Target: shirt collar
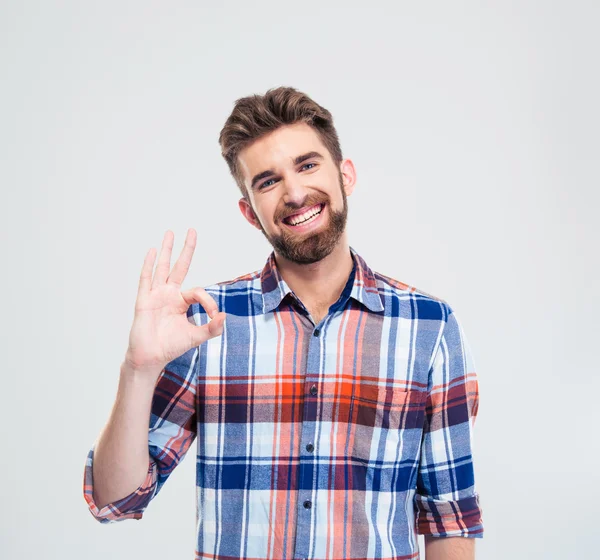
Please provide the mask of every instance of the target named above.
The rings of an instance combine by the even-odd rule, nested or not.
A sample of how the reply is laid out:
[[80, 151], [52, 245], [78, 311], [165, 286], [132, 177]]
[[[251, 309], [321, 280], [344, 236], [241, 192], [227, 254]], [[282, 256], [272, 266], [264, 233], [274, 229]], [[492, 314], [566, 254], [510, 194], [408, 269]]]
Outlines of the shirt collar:
[[[350, 296], [364, 305], [370, 310], [376, 312], [383, 311], [384, 307], [378, 290], [374, 273], [367, 265], [363, 258], [350, 246], [350, 250], [354, 263], [355, 276]], [[276, 264], [274, 252], [271, 252], [260, 275], [263, 305], [263, 314], [271, 311], [278, 307], [284, 297], [292, 291], [281, 275]]]

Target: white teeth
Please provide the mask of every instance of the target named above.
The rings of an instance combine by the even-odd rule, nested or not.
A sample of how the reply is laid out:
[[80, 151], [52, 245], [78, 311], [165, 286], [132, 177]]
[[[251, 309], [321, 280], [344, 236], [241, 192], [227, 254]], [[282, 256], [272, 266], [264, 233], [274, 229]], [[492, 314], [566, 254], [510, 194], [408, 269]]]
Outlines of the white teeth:
[[298, 225], [299, 223], [307, 221], [320, 213], [322, 209], [320, 204], [316, 209], [308, 211], [300, 215], [296, 216], [289, 220], [290, 225]]

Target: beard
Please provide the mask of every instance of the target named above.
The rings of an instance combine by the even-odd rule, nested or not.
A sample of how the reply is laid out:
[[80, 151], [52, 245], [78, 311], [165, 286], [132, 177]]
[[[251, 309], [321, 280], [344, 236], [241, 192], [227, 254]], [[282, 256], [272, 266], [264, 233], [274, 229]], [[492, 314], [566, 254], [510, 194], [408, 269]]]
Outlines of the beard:
[[339, 177], [340, 188], [343, 200], [343, 209], [337, 212], [332, 209], [328, 198], [314, 198], [308, 197], [303, 205], [299, 207], [293, 207], [286, 205], [286, 210], [290, 211], [297, 210], [304, 206], [312, 206], [323, 203], [327, 206], [330, 219], [329, 224], [322, 230], [304, 237], [284, 230], [280, 235], [268, 235], [259, 220], [260, 229], [270, 244], [281, 256], [290, 261], [299, 264], [311, 264], [319, 261], [326, 257], [333, 251], [344, 231], [347, 220], [347, 197], [343, 187], [343, 178], [340, 172]]

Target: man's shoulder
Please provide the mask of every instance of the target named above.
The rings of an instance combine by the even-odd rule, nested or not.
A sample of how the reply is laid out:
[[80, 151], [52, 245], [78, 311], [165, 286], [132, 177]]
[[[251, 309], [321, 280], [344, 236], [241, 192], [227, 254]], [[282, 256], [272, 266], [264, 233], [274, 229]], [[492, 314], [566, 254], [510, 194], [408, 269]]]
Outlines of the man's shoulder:
[[441, 317], [450, 313], [452, 309], [447, 301], [439, 296], [431, 293], [393, 277], [383, 274], [379, 272], [373, 271], [377, 286], [382, 297], [391, 297], [392, 299], [411, 300], [415, 301], [419, 309], [421, 318], [425, 315], [438, 316], [440, 311], [442, 311]]
[[219, 281], [204, 287], [205, 291], [216, 291], [221, 293], [236, 292], [240, 290], [251, 288], [258, 284], [260, 286], [261, 269], [252, 271], [228, 280]]
[[[261, 293], [261, 269], [255, 271], [246, 273], [231, 279], [216, 282], [202, 287], [214, 300], [222, 311], [224, 300], [227, 300], [227, 308], [232, 312], [239, 302], [237, 298], [248, 298], [259, 297]], [[188, 315], [206, 314], [204, 307], [199, 303], [193, 303], [188, 310]], [[246, 304], [241, 304], [247, 306]]]

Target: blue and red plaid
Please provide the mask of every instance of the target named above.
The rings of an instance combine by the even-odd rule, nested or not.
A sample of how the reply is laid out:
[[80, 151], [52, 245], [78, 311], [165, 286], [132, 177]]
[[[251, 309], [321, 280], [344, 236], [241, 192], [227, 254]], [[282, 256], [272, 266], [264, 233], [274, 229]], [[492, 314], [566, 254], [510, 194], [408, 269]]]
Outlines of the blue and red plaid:
[[[281, 276], [272, 252], [262, 270], [205, 288], [227, 315], [224, 334], [188, 351], [165, 366], [154, 392], [148, 437], [150, 457], [147, 479], [134, 493], [99, 509], [94, 502], [92, 469], [94, 445], [89, 452], [84, 471], [84, 496], [92, 515], [102, 523], [139, 518], [197, 439], [197, 538], [195, 559], [418, 559], [418, 535], [482, 537], [483, 529], [478, 495], [475, 490], [472, 450], [473, 427], [478, 407], [478, 385], [472, 355], [458, 318], [447, 302], [371, 270], [353, 248], [349, 248], [355, 265], [341, 296], [317, 326]], [[188, 321], [205, 325], [209, 317], [199, 304], [188, 308]]]

